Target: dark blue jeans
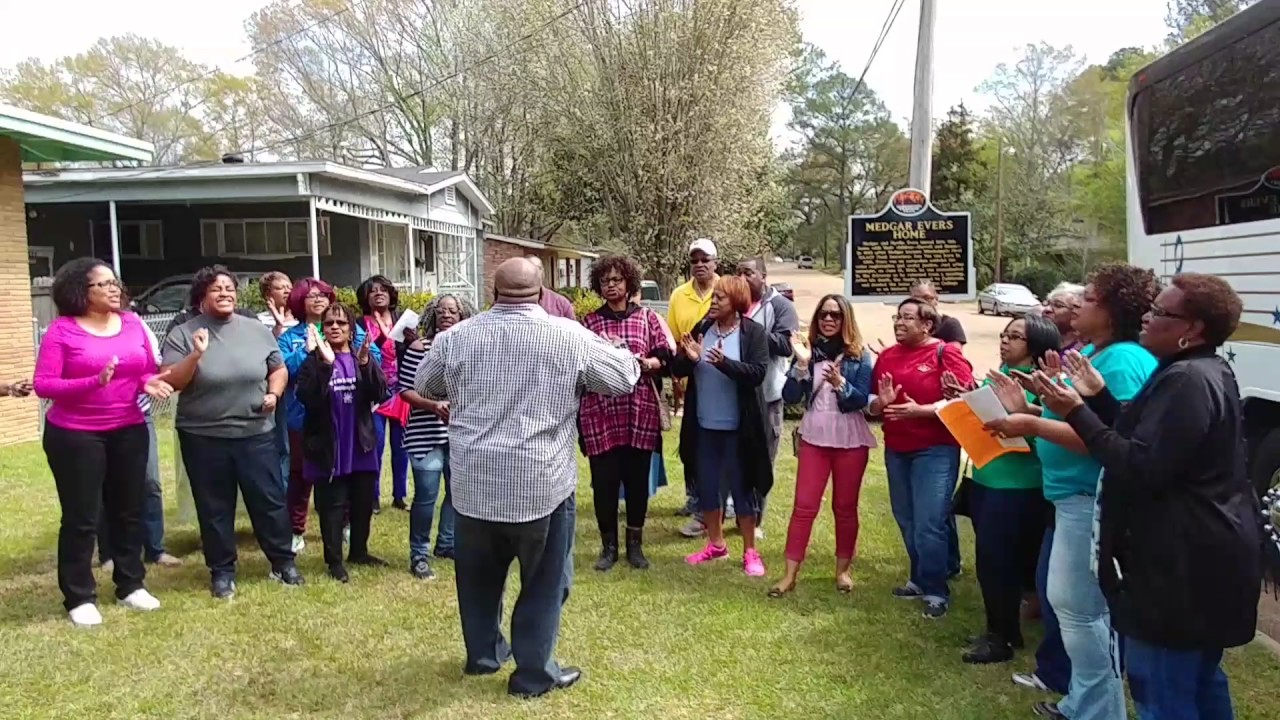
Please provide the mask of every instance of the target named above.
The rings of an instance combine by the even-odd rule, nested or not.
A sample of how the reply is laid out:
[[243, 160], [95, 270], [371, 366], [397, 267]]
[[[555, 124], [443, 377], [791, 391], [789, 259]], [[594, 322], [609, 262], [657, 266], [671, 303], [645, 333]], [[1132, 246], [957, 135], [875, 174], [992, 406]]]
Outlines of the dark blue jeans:
[[971, 488], [970, 508], [975, 537], [975, 557], [977, 577], [983, 598], [987, 631], [1012, 644], [1021, 644], [1020, 606], [1027, 578], [1035, 567], [1044, 533], [1046, 502], [1039, 487], [1028, 489], [994, 489], [973, 481]]
[[697, 470], [698, 508], [702, 513], [723, 508], [723, 498], [732, 496], [737, 516], [750, 516], [757, 515], [759, 504], [754, 493], [747, 491], [739, 453], [739, 431], [708, 430], [698, 427]]
[[1044, 632], [1043, 638], [1036, 652], [1036, 676], [1053, 692], [1064, 695], [1068, 692], [1071, 674], [1071, 663], [1064, 646], [1057, 617], [1047, 597], [1049, 563], [1055, 529], [1050, 525], [1045, 531], [1040, 550], [1036, 573], [1036, 587], [1041, 609], [1041, 616]]
[[375, 499], [380, 497], [381, 469], [384, 455], [383, 449], [387, 442], [387, 426], [390, 426], [390, 440], [393, 487], [393, 498], [403, 500], [408, 494], [409, 455], [404, 446], [404, 427], [396, 420], [388, 418], [375, 412], [373, 416], [376, 438], [376, 446], [379, 459], [379, 480], [375, 487]]
[[[552, 689], [560, 676], [560, 667], [553, 657], [559, 629], [562, 607], [567, 600], [572, 578], [572, 546], [576, 515], [575, 497], [571, 495], [545, 518], [523, 523], [499, 523], [458, 515], [456, 526], [457, 539], [455, 575], [463, 637], [467, 656], [465, 671], [479, 675], [498, 671], [506, 660], [514, 655], [516, 669], [507, 682], [510, 692], [533, 695]], [[518, 560], [522, 585], [512, 615], [510, 645], [501, 633], [502, 601], [511, 561]]]
[[909, 581], [923, 593], [926, 600], [949, 601], [948, 577], [951, 571], [953, 518], [951, 512], [951, 499], [955, 490], [959, 469], [959, 447], [943, 445], [912, 452], [901, 453], [885, 449], [885, 457], [892, 512], [902, 535], [910, 563]]
[[1233, 711], [1227, 678], [1220, 665], [1223, 654], [1221, 649], [1210, 651], [1182, 651], [1163, 648], [1127, 637], [1125, 647], [1125, 655], [1130, 689], [1140, 720], [1233, 720]]

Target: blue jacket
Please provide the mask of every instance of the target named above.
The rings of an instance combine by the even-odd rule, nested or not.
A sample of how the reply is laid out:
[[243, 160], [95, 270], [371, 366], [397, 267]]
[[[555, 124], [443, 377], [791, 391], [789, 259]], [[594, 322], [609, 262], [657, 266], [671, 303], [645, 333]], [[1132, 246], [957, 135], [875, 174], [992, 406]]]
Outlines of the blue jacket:
[[[290, 431], [302, 432], [305, 409], [296, 396], [296, 386], [298, 374], [308, 355], [306, 348], [306, 323], [300, 323], [284, 331], [278, 338], [278, 345], [289, 374], [289, 381], [283, 398], [286, 410], [287, 424]], [[355, 328], [354, 349], [358, 350], [364, 342], [365, 332], [358, 322]], [[382, 353], [375, 343], [370, 350], [371, 359], [380, 365]]]
[[[837, 406], [840, 412], [847, 413], [860, 411], [867, 407], [872, 396], [871, 381], [873, 362], [871, 353], [865, 349], [861, 358], [844, 358], [841, 363], [841, 375], [845, 378], [845, 383], [837, 398]], [[796, 377], [794, 364], [788, 374], [788, 379], [783, 391], [783, 400], [788, 404], [795, 404], [803, 401], [806, 407], [811, 406], [813, 399], [812, 391], [815, 360], [811, 357], [808, 363], [808, 376], [802, 379]]]

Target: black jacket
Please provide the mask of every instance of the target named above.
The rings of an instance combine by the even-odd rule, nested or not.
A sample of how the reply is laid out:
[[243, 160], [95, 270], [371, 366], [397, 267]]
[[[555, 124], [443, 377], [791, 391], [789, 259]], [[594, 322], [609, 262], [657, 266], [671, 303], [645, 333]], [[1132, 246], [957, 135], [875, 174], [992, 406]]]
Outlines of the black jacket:
[[1132, 402], [1123, 407], [1106, 391], [1066, 418], [1106, 471], [1102, 484], [1098, 572], [1117, 632], [1162, 647], [1183, 650], [1214, 650], [1246, 644], [1254, 637], [1261, 580], [1261, 543], [1258, 505], [1246, 471], [1242, 403], [1231, 367], [1207, 348], [1197, 348], [1163, 363]]
[[[738, 453], [746, 488], [762, 499], [767, 495], [773, 484], [772, 464], [768, 455], [766, 408], [762, 387], [770, 360], [767, 333], [763, 327], [748, 318], [742, 318], [740, 332], [741, 361], [726, 360], [719, 369], [736, 382], [738, 392], [739, 428]], [[685, 422], [681, 424], [679, 454], [687, 473], [696, 466], [700, 447], [697, 437], [697, 411], [698, 395], [693, 372], [695, 365], [682, 351], [673, 356], [670, 367], [673, 376], [689, 378], [685, 398]], [[712, 321], [705, 318], [695, 326], [691, 334], [699, 343]]]
[[[306, 412], [302, 432], [303, 458], [331, 474], [334, 463], [335, 445], [334, 429], [331, 417], [331, 381], [333, 366], [324, 362], [314, 350], [304, 362], [298, 373], [296, 393]], [[372, 406], [387, 395], [386, 379], [378, 363], [371, 359], [366, 365], [357, 364], [357, 380], [354, 399], [359, 448], [366, 453], [376, 447], [376, 437], [372, 415]]]

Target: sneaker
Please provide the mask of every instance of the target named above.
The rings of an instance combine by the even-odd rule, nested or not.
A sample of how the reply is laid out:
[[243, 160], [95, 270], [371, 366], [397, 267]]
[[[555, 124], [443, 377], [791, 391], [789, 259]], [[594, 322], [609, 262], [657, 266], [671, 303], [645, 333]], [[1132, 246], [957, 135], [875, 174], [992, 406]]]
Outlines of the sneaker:
[[754, 530], [754, 536], [756, 541], [763, 541], [765, 538], [765, 533], [762, 527], [757, 526]]
[[705, 524], [695, 518], [691, 518], [689, 522], [679, 530], [681, 535], [687, 538], [697, 538], [702, 537], [705, 533]]
[[113, 560], [106, 560], [101, 563], [100, 567], [105, 574], [110, 575], [113, 573], [114, 568], [114, 564]]
[[389, 565], [387, 561], [367, 553], [359, 556], [348, 556], [347, 561], [352, 564], [357, 565], [379, 567], [385, 567]]
[[424, 580], [428, 581], [436, 579], [436, 575], [432, 569], [427, 559], [424, 557], [416, 560], [411, 564], [411, 572], [414, 577], [420, 580]]
[[70, 610], [68, 614], [73, 624], [79, 627], [87, 627], [96, 626], [102, 624], [103, 619], [96, 605], [92, 603], [84, 603]]
[[349, 526], [345, 526], [343, 530], [343, 543], [349, 546], [350, 542], [351, 531]]
[[1013, 649], [1010, 644], [993, 635], [988, 635], [981, 638], [966, 652], [962, 656], [962, 661], [967, 664], [992, 664], [1008, 662], [1013, 659], [1014, 655]]
[[689, 498], [683, 506], [675, 512], [676, 517], [688, 517], [693, 515], [697, 510], [697, 502], [695, 498]]
[[727, 546], [716, 546], [708, 543], [703, 549], [695, 553], [688, 555], [684, 560], [691, 565], [696, 565], [728, 557]]
[[328, 575], [336, 581], [344, 584], [348, 583], [350, 579], [347, 571], [343, 565], [339, 564], [335, 565], [330, 565], [327, 570]]
[[228, 600], [234, 598], [236, 591], [236, 585], [233, 577], [217, 577], [212, 580], [211, 587], [211, 593], [214, 598]]
[[291, 547], [292, 551], [295, 555], [305, 550], [306, 544], [303, 534], [296, 534], [293, 535]]
[[382, 507], [380, 499], [379, 499], [374, 502], [373, 513], [375, 515], [380, 515]]
[[1012, 682], [1018, 686], [1042, 692], [1051, 692], [1051, 689], [1034, 673], [1014, 673], [1012, 676]]
[[278, 569], [273, 569], [269, 576], [271, 579], [288, 586], [301, 586], [305, 584], [305, 580], [294, 564], [291, 563]]
[[183, 560], [167, 552], [163, 552], [153, 560], [151, 563], [162, 567], [180, 567], [183, 563]]
[[724, 511], [723, 520], [725, 522], [736, 520], [736, 510], [731, 499], [727, 504]]
[[760, 577], [766, 575], [766, 569], [761, 557], [756, 549], [752, 549], [745, 551], [743, 558], [743, 565], [744, 573], [750, 577]]
[[451, 547], [439, 547], [438, 545], [433, 554], [437, 559], [453, 560], [455, 556], [455, 550]]
[[896, 598], [906, 600], [917, 600], [923, 598], [923, 591], [909, 581], [906, 585], [892, 589], [892, 595]]
[[1033, 705], [1033, 711], [1036, 716], [1050, 718], [1053, 720], [1067, 720], [1067, 716], [1060, 712], [1056, 703], [1046, 702], [1039, 702]]
[[922, 616], [927, 619], [941, 619], [948, 613], [948, 605], [945, 601], [931, 600], [927, 600], [924, 609], [922, 612]]
[[143, 611], [152, 611], [160, 608], [160, 601], [151, 594], [145, 589], [139, 588], [118, 601], [123, 605], [132, 609]]

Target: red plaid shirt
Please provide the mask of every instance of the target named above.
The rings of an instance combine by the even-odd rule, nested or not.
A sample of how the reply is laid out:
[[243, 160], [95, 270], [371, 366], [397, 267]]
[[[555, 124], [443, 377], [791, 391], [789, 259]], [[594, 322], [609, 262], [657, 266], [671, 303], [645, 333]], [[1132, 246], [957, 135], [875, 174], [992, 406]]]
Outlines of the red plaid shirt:
[[[643, 374], [632, 394], [613, 397], [590, 394], [583, 396], [580, 407], [580, 425], [587, 456], [597, 456], [620, 446], [652, 451], [657, 449], [661, 433], [659, 409], [654, 378]], [[588, 329], [603, 337], [611, 336], [623, 339], [632, 353], [640, 357], [649, 357], [658, 347], [672, 351], [657, 315], [647, 308], [641, 308], [621, 320], [606, 317], [598, 311], [588, 314], [582, 322]]]

